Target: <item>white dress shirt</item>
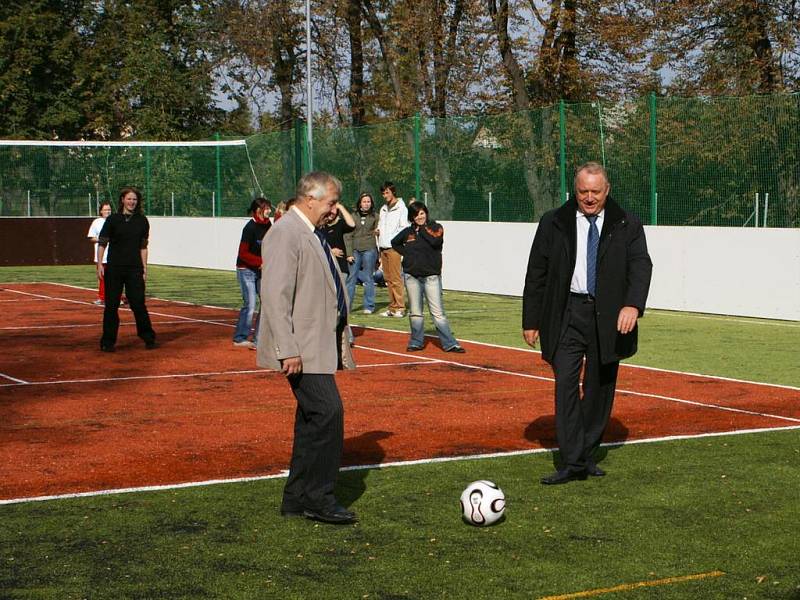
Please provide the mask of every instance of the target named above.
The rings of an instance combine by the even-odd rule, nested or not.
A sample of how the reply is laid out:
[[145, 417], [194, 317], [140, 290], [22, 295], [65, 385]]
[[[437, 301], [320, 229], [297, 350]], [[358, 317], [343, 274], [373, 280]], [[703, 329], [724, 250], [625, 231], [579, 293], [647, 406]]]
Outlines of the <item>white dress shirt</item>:
[[[570, 291], [574, 293], [584, 294], [588, 294], [587, 277], [587, 254], [588, 238], [590, 222], [582, 212], [576, 210], [576, 225], [577, 237], [576, 262], [571, 281]], [[604, 218], [604, 209], [597, 214], [596, 224], [599, 236], [602, 232]]]

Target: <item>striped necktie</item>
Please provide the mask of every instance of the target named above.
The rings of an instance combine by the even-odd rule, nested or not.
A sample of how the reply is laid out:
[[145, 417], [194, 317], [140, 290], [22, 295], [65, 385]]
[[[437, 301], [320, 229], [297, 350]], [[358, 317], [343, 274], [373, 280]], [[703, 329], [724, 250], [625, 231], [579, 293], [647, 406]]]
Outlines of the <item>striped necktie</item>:
[[315, 227], [314, 233], [320, 242], [328, 262], [329, 268], [335, 284], [337, 299], [337, 307], [340, 317], [347, 314], [346, 302], [339, 272], [333, 260], [331, 249], [327, 241], [324, 230]]
[[599, 241], [599, 234], [596, 222], [598, 215], [586, 216], [589, 221], [589, 228], [587, 244], [587, 286], [588, 292], [593, 298], [596, 294], [596, 278], [597, 256]]

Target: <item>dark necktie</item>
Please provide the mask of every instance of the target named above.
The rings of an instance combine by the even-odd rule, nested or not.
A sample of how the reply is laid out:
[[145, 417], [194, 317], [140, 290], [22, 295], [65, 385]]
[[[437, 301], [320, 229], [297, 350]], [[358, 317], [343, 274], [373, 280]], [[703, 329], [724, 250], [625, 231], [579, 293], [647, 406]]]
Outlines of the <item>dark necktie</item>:
[[328, 262], [329, 268], [335, 284], [337, 299], [337, 308], [340, 316], [347, 315], [347, 310], [344, 292], [338, 270], [333, 260], [331, 249], [327, 241], [324, 230], [317, 228], [313, 231], [320, 242]]
[[599, 240], [599, 234], [596, 222], [598, 215], [588, 216], [585, 217], [589, 220], [589, 228], [587, 244], [587, 288], [590, 295], [594, 297], [596, 294], [596, 277], [597, 255]]

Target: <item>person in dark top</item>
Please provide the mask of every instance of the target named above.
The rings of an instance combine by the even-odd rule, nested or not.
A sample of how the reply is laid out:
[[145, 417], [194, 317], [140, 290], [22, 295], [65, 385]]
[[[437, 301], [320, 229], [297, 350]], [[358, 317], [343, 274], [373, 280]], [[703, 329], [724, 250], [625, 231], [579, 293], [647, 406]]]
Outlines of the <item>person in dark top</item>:
[[[156, 338], [145, 303], [145, 284], [147, 269], [149, 223], [142, 211], [142, 194], [137, 188], [127, 187], [120, 191], [117, 213], [109, 215], [98, 236], [98, 256], [97, 265], [98, 277], [105, 278], [106, 298], [103, 320], [103, 331], [100, 343], [101, 351], [114, 352], [119, 326], [118, 310], [124, 286], [130, 308], [134, 314], [138, 336], [144, 341], [147, 349], [156, 348]], [[108, 247], [107, 265], [102, 261]]]
[[[256, 311], [257, 300], [260, 296], [261, 268], [262, 264], [261, 243], [271, 225], [269, 215], [272, 210], [272, 204], [264, 198], [259, 197], [253, 200], [247, 212], [253, 217], [243, 228], [236, 261], [238, 282], [241, 290], [243, 303], [233, 338], [233, 346], [256, 349], [258, 334], [258, 317]], [[248, 339], [252, 325], [255, 329], [254, 339], [251, 343]], [[256, 314], [256, 324], [252, 323]]]
[[446, 352], [464, 353], [465, 351], [458, 343], [452, 333], [443, 307], [441, 277], [443, 237], [444, 233], [443, 227], [434, 221], [430, 221], [427, 206], [419, 202], [412, 202], [407, 209], [411, 225], [398, 233], [391, 241], [392, 246], [402, 257], [402, 266], [409, 303], [409, 315], [411, 330], [411, 336], [406, 351], [418, 351], [424, 348], [423, 294], [426, 297], [430, 313], [436, 327], [442, 349]]
[[340, 270], [346, 277], [349, 273], [349, 264], [347, 260], [347, 251], [344, 236], [355, 229], [355, 223], [353, 217], [349, 212], [341, 203], [337, 203], [327, 218], [324, 228], [327, 241], [336, 260]]

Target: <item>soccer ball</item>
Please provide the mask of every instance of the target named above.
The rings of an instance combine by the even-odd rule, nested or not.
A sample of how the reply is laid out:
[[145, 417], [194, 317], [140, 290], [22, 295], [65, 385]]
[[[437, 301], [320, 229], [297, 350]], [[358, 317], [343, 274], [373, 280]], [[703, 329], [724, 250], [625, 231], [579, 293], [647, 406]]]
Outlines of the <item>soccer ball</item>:
[[502, 517], [505, 507], [505, 497], [503, 492], [495, 483], [485, 480], [479, 480], [471, 483], [466, 487], [461, 496], [460, 501], [463, 519], [469, 524], [477, 526], [487, 526], [496, 522]]

